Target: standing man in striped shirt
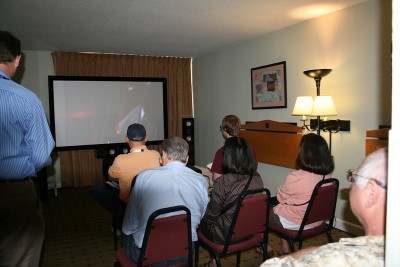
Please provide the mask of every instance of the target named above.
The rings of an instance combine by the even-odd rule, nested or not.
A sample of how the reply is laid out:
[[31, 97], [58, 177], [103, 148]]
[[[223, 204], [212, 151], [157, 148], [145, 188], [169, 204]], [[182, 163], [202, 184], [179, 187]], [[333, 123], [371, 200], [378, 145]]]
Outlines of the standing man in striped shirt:
[[21, 57], [21, 46], [20, 41], [8, 32], [0, 30], [0, 266], [39, 266], [41, 252], [44, 236], [44, 221], [40, 201], [35, 184], [36, 173], [43, 168], [51, 164], [50, 154], [54, 147], [54, 141], [49, 129], [44, 108], [39, 98], [31, 91], [19, 85], [11, 80], [17, 70]]

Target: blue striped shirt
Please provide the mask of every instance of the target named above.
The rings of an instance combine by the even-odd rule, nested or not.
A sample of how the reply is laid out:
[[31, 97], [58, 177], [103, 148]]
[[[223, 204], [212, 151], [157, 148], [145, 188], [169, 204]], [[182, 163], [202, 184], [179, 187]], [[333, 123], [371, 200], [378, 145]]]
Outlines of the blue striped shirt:
[[36, 173], [44, 167], [51, 164], [50, 154], [54, 147], [54, 140], [50, 132], [44, 109], [42, 103], [35, 93], [12, 81], [4, 72], [0, 71], [0, 180], [16, 180], [31, 176], [36, 176]]

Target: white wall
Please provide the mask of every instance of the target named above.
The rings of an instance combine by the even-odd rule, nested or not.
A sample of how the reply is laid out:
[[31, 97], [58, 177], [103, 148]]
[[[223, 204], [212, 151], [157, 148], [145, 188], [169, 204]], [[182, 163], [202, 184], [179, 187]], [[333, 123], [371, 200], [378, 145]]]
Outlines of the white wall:
[[[331, 119], [338, 118], [351, 121], [351, 131], [332, 135], [332, 153], [335, 158], [336, 168], [332, 175], [340, 180], [341, 192], [338, 202], [336, 215], [337, 219], [336, 227], [359, 234], [363, 232], [350, 210], [346, 191], [350, 186], [344, 176], [345, 171], [350, 168], [356, 168], [365, 156], [365, 130], [377, 129], [379, 124], [391, 124], [391, 10], [390, 1], [371, 0], [346, 9], [305, 22], [247, 41], [231, 45], [213, 53], [193, 58], [193, 79], [195, 116], [196, 164], [204, 165], [212, 161], [215, 151], [224, 143], [218, 129], [223, 117], [228, 114], [237, 114], [243, 122], [269, 119], [287, 122], [299, 122], [298, 118], [291, 115], [296, 97], [302, 95], [316, 95], [315, 81], [302, 74], [304, 70], [320, 68], [330, 68], [334, 70], [321, 80], [321, 95], [332, 95], [339, 115]], [[287, 109], [251, 110], [250, 69], [286, 60], [287, 66]], [[261, 164], [259, 170], [266, 186], [275, 194], [277, 188], [283, 181], [290, 169]], [[328, 140], [328, 134], [322, 133], [324, 137]]]

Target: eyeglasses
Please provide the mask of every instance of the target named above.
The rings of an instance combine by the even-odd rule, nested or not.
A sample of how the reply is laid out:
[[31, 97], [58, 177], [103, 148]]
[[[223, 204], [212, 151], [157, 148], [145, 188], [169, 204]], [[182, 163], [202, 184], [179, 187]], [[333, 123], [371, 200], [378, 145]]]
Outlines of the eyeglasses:
[[346, 171], [346, 177], [349, 182], [355, 182], [355, 177], [358, 177], [374, 181], [374, 182], [382, 188], [385, 189], [388, 187], [385, 185], [380, 181], [374, 178], [362, 176], [363, 175], [356, 174], [354, 169], [350, 169]]

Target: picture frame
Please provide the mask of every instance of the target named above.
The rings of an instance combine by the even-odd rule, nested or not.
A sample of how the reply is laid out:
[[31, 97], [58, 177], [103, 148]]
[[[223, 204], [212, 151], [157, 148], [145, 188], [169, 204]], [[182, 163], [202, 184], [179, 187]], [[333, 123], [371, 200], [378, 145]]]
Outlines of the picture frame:
[[286, 61], [276, 63], [262, 66], [251, 69], [251, 86], [252, 108], [253, 110], [258, 109], [266, 109], [283, 108], [287, 108], [287, 93], [286, 70]]

